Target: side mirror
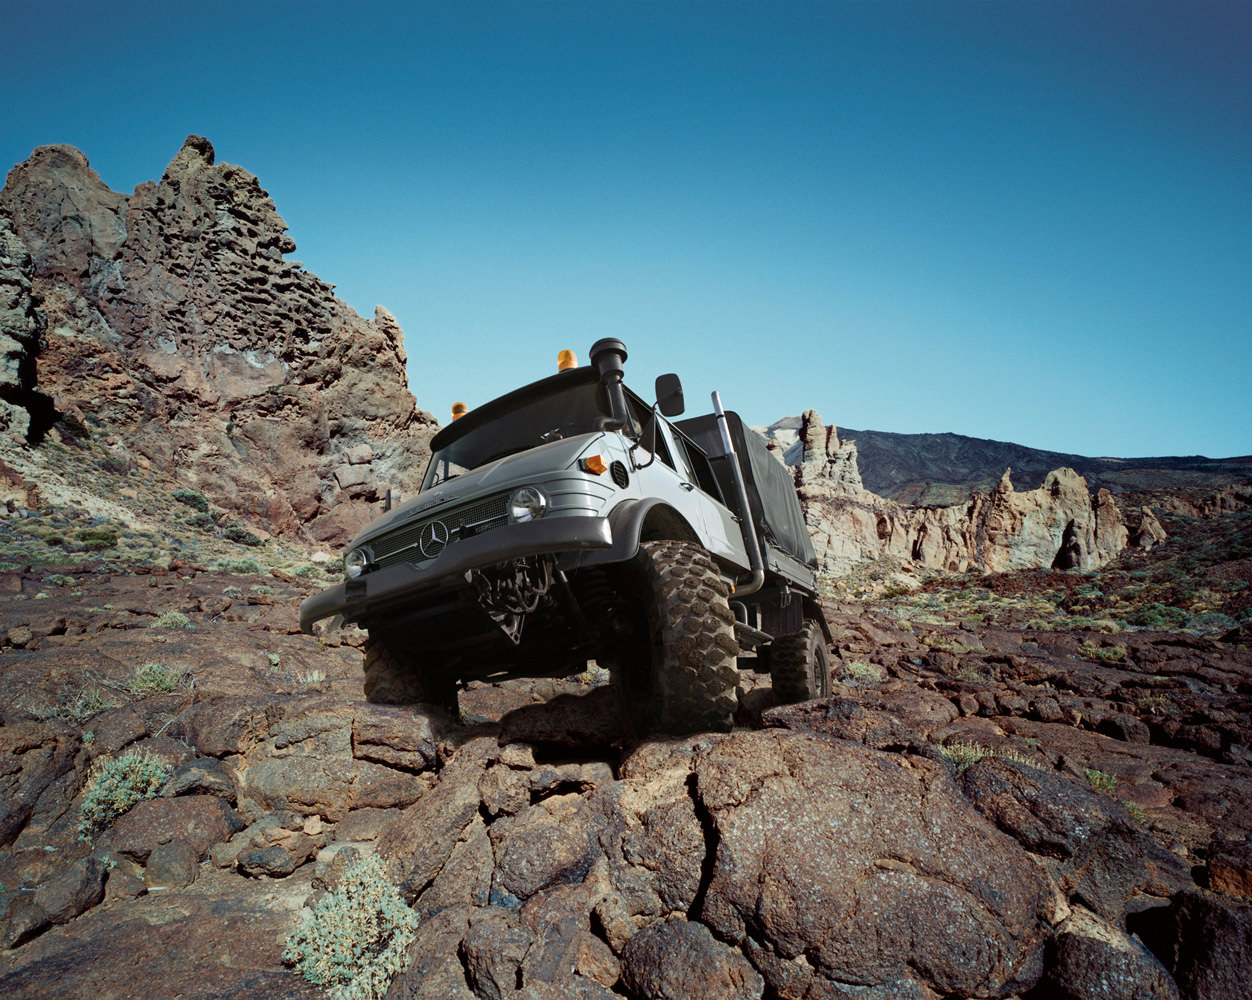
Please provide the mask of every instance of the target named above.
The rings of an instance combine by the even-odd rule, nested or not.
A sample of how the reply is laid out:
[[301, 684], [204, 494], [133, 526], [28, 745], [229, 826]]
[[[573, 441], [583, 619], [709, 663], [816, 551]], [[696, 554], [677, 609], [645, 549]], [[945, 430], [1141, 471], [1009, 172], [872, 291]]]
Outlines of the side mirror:
[[685, 406], [682, 385], [679, 377], [675, 374], [664, 374], [656, 378], [655, 387], [657, 406], [661, 413], [668, 417], [678, 417], [685, 411]]

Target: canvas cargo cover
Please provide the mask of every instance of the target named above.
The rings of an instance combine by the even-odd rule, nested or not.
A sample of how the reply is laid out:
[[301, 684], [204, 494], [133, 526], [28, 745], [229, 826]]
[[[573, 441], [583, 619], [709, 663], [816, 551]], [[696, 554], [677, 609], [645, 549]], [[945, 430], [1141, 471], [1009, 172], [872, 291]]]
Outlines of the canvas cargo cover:
[[[744, 425], [737, 413], [726, 410], [727, 426], [743, 472], [753, 520], [762, 541], [815, 569], [817, 560], [796, 493], [792, 471], [771, 455], [763, 439]], [[722, 455], [723, 449], [715, 413], [676, 422], [677, 426], [690, 437], [710, 456]], [[724, 495], [731, 498], [736, 494], [726, 462], [714, 460], [713, 466]]]

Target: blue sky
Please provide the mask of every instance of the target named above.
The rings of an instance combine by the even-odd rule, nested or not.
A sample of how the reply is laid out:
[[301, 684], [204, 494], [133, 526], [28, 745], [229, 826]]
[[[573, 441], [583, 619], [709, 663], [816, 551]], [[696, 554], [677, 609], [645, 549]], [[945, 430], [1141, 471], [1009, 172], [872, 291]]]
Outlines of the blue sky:
[[420, 406], [444, 421], [454, 400], [475, 404], [554, 368], [557, 351], [613, 335], [628, 344], [628, 379], [645, 394], [661, 371], [683, 375], [690, 412], [705, 411], [710, 389], [754, 424], [815, 408], [836, 425], [904, 432], [955, 432], [1087, 455], [1252, 454], [1252, 4], [1053, 2], [685, 2], [167, 3], [1, 0], [6, 66], [0, 98], [0, 170], [22, 161], [37, 144], [75, 144], [112, 189], [124, 191], [160, 175], [189, 132], [209, 137], [219, 158], [255, 172], [289, 225], [300, 260], [367, 318], [381, 302], [405, 329], [410, 385]]

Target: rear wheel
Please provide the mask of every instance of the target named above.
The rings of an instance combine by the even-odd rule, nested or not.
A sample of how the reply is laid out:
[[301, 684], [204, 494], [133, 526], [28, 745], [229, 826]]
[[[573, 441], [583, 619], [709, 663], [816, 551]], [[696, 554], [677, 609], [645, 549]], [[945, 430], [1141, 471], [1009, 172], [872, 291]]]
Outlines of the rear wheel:
[[363, 661], [364, 691], [367, 701], [380, 704], [407, 705], [421, 702], [438, 706], [457, 716], [457, 700], [455, 678], [433, 669], [431, 663], [423, 664], [415, 654], [372, 632], [366, 642]]
[[728, 602], [728, 589], [708, 552], [690, 542], [662, 540], [641, 543], [631, 584], [644, 610], [637, 644], [616, 654], [614, 673], [638, 730], [678, 734], [703, 731], [730, 731], [737, 705], [737, 657], [739, 649], [734, 632], [734, 617]]
[[810, 619], [801, 631], [778, 637], [772, 642], [769, 661], [772, 686], [778, 703], [785, 704], [828, 697], [830, 693], [830, 669], [829, 656], [821, 626]]

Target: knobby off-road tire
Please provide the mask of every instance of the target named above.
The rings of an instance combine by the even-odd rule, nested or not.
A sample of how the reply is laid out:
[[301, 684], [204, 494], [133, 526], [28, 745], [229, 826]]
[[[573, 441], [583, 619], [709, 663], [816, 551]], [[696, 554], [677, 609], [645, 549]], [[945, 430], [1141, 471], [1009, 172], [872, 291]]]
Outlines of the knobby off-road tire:
[[775, 697], [780, 705], [828, 697], [830, 693], [830, 669], [829, 656], [822, 629], [815, 621], [807, 621], [801, 631], [778, 637], [773, 641], [770, 656], [770, 674]]
[[640, 657], [625, 656], [620, 663], [628, 710], [641, 731], [677, 734], [704, 731], [730, 731], [737, 705], [737, 656], [740, 650], [734, 633], [734, 617], [728, 602], [728, 589], [708, 552], [690, 542], [662, 540], [641, 543], [636, 561], [637, 579], [645, 609], [647, 640]]
[[370, 634], [365, 646], [363, 662], [364, 690], [367, 701], [380, 704], [407, 705], [419, 702], [437, 706], [450, 712], [455, 719], [457, 712], [455, 680], [434, 675], [428, 666], [423, 666], [417, 657], [378, 635]]

